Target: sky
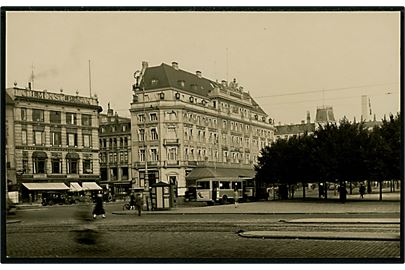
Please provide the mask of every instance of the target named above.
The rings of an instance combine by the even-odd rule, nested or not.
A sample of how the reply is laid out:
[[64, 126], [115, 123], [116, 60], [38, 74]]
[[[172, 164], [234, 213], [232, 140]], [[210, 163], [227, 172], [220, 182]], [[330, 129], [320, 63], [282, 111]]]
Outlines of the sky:
[[170, 12], [132, 12], [128, 11], [86, 12], [25, 12], [6, 12], [6, 87], [12, 87], [15, 81], [19, 87], [25, 87], [34, 72], [34, 89], [58, 92], [61, 88], [67, 94], [89, 96], [89, 59], [91, 68], [91, 94], [96, 94], [105, 113], [108, 103], [121, 116], [129, 116], [130, 101], [132, 95], [133, 73], [141, 68], [142, 61], [147, 61], [151, 67], [163, 63], [170, 64], [174, 61], [179, 63], [179, 68], [193, 73], [198, 69], [206, 79], [231, 81], [235, 78], [277, 124], [298, 123], [305, 119], [307, 111], [315, 118], [316, 108], [324, 105], [333, 106], [335, 118], [361, 119], [361, 95], [367, 95], [370, 100], [372, 113], [378, 120], [391, 113], [396, 114], [400, 109], [400, 12]]

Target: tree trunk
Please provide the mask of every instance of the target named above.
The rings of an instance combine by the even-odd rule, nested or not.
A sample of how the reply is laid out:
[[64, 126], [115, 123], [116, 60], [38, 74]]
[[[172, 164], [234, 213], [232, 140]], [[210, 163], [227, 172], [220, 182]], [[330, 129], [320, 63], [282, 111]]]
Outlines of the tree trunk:
[[367, 193], [370, 194], [372, 193], [371, 181], [369, 180], [367, 180]]
[[380, 190], [379, 199], [381, 202], [382, 198], [382, 188], [383, 190], [382, 185], [383, 181], [381, 181], [379, 182], [380, 186]]
[[324, 190], [324, 195], [325, 199], [327, 199], [327, 195], [328, 189], [326, 185], [326, 183], [325, 181], [323, 186]]
[[306, 195], [305, 190], [306, 192], [305, 188], [305, 184], [303, 181], [302, 185], [303, 183], [303, 199], [305, 199]]

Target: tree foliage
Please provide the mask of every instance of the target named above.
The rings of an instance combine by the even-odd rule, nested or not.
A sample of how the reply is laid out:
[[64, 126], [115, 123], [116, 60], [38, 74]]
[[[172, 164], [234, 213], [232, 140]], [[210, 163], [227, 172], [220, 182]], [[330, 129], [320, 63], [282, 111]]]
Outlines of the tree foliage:
[[342, 182], [346, 181], [353, 182], [368, 180], [381, 181], [391, 179], [402, 180], [401, 171], [401, 114], [395, 116], [391, 115], [389, 120], [384, 120], [381, 126], [368, 130], [363, 123], [351, 123], [344, 119], [338, 125], [332, 124], [321, 126], [312, 134], [278, 140], [270, 146], [263, 148], [256, 167], [256, 180], [266, 184], [292, 184], [310, 182]]

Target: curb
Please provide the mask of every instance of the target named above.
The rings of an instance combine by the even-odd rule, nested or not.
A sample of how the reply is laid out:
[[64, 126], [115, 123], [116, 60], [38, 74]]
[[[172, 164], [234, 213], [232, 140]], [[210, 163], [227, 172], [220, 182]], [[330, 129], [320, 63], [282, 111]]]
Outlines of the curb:
[[247, 238], [275, 239], [304, 239], [327, 240], [355, 240], [378, 241], [400, 241], [400, 234], [386, 234], [373, 234], [361, 232], [340, 232], [339, 235], [333, 235], [329, 232], [309, 232], [285, 231], [282, 232], [278, 231], [249, 231], [237, 233], [239, 236]]
[[[201, 215], [205, 214], [210, 215], [236, 215], [234, 214], [243, 215], [299, 215], [322, 214], [326, 215], [333, 214], [365, 214], [376, 213], [374, 212], [309, 212], [270, 212], [214, 212], [182, 212], [163, 210], [165, 211], [143, 211], [141, 215], [146, 214], [152, 215], [150, 214], [165, 215]], [[131, 215], [135, 213], [127, 211], [116, 211], [111, 213], [117, 215]], [[392, 214], [400, 214], [400, 211], [380, 211], [377, 213]]]
[[279, 222], [294, 224], [400, 224], [400, 219], [392, 218], [326, 218], [322, 219], [316, 218], [307, 218], [305, 219], [283, 220], [279, 220]]
[[8, 220], [7, 219], [6, 224], [21, 223], [21, 220]]

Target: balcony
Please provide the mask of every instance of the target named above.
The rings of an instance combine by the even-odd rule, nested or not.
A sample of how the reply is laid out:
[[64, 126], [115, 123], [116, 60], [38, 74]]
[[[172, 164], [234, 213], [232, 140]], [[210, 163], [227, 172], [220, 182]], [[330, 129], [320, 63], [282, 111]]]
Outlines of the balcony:
[[164, 166], [167, 167], [176, 167], [180, 165], [180, 162], [177, 160], [168, 160], [164, 161]]
[[163, 143], [165, 146], [172, 145], [178, 145], [180, 144], [179, 139], [165, 139], [164, 138]]

